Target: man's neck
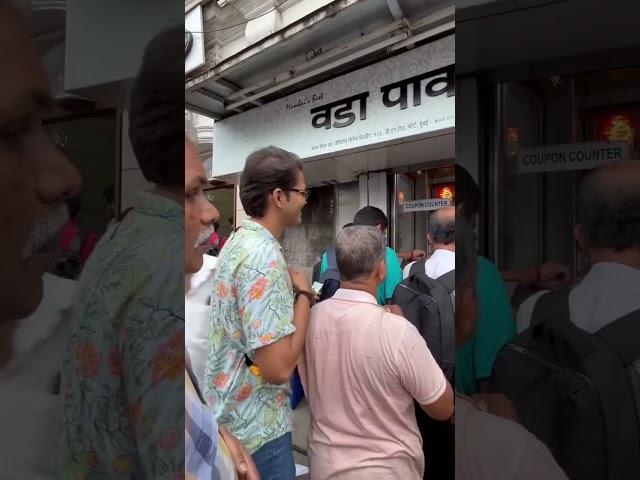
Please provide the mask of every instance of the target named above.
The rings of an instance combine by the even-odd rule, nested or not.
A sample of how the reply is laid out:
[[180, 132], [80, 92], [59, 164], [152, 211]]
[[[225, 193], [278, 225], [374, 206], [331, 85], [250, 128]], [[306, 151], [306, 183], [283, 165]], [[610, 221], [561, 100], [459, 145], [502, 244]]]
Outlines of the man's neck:
[[435, 244], [433, 245], [434, 251], [437, 250], [443, 250], [453, 252], [455, 252], [455, 244], [451, 243], [453, 244]]
[[594, 249], [589, 252], [589, 260], [592, 265], [603, 262], [616, 263], [628, 266], [633, 268], [640, 269], [640, 249], [631, 249], [618, 252], [608, 249]]
[[340, 287], [346, 289], [362, 291], [370, 294], [375, 298], [377, 295], [377, 285], [372, 281], [342, 281]]
[[251, 220], [259, 224], [269, 231], [279, 242], [281, 242], [284, 231], [287, 227], [280, 222], [280, 221], [272, 216], [267, 215], [267, 216], [260, 218], [251, 217]]

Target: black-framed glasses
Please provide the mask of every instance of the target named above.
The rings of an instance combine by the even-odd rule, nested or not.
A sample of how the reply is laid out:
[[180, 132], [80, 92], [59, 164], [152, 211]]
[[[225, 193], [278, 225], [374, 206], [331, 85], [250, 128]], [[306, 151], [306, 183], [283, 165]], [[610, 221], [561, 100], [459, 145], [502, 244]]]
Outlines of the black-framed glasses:
[[304, 196], [304, 197], [306, 201], [309, 197], [311, 192], [310, 191], [305, 189], [305, 190], [293, 188], [287, 188], [282, 190], [287, 191], [292, 191], [297, 192]]

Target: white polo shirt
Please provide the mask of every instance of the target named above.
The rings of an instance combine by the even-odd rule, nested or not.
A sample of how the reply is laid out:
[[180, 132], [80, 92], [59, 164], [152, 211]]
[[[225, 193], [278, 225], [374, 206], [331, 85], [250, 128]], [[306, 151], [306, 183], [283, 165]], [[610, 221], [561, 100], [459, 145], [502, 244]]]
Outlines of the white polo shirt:
[[[594, 264], [580, 283], [571, 290], [569, 298], [570, 319], [575, 325], [588, 332], [593, 333], [620, 318], [640, 308], [640, 270], [623, 264], [607, 262]], [[534, 308], [540, 296], [547, 292], [539, 292], [523, 302], [518, 312], [516, 320], [518, 334], [530, 325]], [[635, 366], [640, 373], [640, 361], [636, 361]]]
[[203, 266], [198, 272], [185, 279], [189, 286], [185, 296], [185, 346], [191, 359], [192, 370], [200, 386], [204, 384], [204, 371], [210, 349], [209, 344], [209, 299], [211, 295], [212, 277], [218, 258], [204, 254], [203, 259]]
[[[455, 252], [437, 248], [425, 263], [425, 272], [428, 277], [435, 279], [455, 269]], [[410, 262], [403, 270], [403, 279], [408, 278], [411, 267], [415, 262]]]

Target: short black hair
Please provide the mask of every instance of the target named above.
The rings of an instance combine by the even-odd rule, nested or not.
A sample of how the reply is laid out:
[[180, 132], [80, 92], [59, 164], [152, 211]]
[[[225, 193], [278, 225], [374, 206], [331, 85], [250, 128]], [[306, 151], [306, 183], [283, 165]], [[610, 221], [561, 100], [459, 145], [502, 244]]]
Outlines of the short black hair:
[[140, 168], [146, 180], [164, 186], [180, 186], [184, 184], [184, 126], [182, 121], [184, 113], [184, 26], [176, 26], [161, 33], [152, 39], [145, 49], [141, 68], [135, 80], [130, 97], [129, 120], [129, 133], [132, 146]]
[[428, 232], [431, 237], [431, 241], [436, 244], [448, 245], [455, 242], [455, 216], [446, 217], [442, 215], [438, 215], [435, 210], [429, 217]]
[[583, 177], [579, 185], [577, 204], [577, 223], [583, 226], [587, 243], [589, 248], [597, 248], [612, 249], [617, 252], [640, 248], [640, 189], [608, 185], [604, 185], [597, 176], [599, 169], [595, 169]]
[[470, 219], [480, 212], [481, 197], [480, 189], [469, 172], [463, 167], [457, 164], [455, 166], [455, 200], [456, 204], [465, 204], [465, 213], [468, 219]]
[[372, 206], [366, 206], [361, 209], [355, 214], [354, 218], [353, 225], [360, 225], [373, 226], [382, 225], [383, 229], [388, 229], [388, 219], [382, 210], [376, 207]]
[[[296, 154], [274, 146], [270, 146], [258, 150], [250, 154], [247, 159], [241, 175], [239, 193], [242, 206], [248, 215], [255, 218], [261, 218], [265, 216], [268, 203], [267, 198], [277, 188], [283, 189], [294, 188], [297, 178], [297, 173], [303, 171], [302, 163]], [[288, 199], [291, 193], [285, 192]]]

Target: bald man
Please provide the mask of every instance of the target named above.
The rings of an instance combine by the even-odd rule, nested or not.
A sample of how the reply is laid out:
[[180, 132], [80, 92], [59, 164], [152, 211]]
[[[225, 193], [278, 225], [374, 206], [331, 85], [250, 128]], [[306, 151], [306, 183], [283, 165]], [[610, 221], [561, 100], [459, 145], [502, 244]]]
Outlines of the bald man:
[[[455, 207], [449, 206], [436, 210], [430, 214], [427, 240], [432, 247], [434, 251], [430, 258], [424, 262], [424, 267], [426, 275], [431, 278], [437, 278], [455, 269]], [[404, 267], [403, 274], [403, 279], [408, 278], [412, 267], [418, 262], [413, 262]]]
[[[626, 160], [608, 164], [589, 173], [581, 182], [577, 202], [577, 223], [574, 229], [574, 236], [579, 249], [586, 260], [588, 271], [577, 286], [572, 289], [569, 295], [570, 318], [579, 327], [592, 333], [633, 311], [640, 308], [640, 161]], [[532, 312], [537, 301], [544, 291], [524, 301], [518, 313], [517, 320], [518, 331], [522, 331], [530, 324]], [[636, 360], [635, 366], [640, 373], [640, 362]]]

